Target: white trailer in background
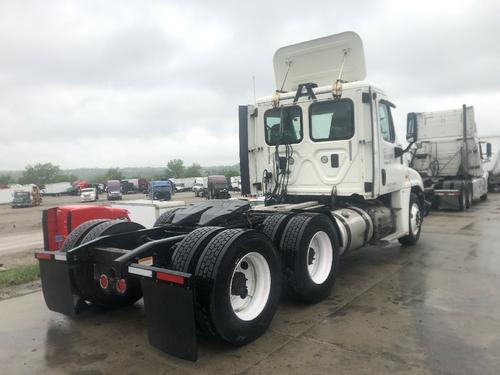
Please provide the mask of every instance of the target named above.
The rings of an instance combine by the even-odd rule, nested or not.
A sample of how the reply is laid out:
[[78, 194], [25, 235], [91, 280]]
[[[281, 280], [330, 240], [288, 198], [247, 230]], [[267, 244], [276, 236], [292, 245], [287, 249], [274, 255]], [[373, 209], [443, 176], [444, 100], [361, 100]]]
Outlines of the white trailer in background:
[[111, 203], [111, 207], [115, 207], [125, 209], [129, 212], [129, 217], [131, 221], [136, 222], [147, 228], [151, 228], [160, 215], [169, 210], [185, 206], [185, 201], [160, 201], [156, 200], [152, 201], [150, 200], [142, 199], [140, 200], [119, 201]]
[[234, 176], [230, 178], [230, 182], [231, 188], [233, 191], [241, 191], [241, 176]]
[[415, 113], [408, 113], [408, 134], [415, 134], [417, 141], [413, 146], [410, 166], [419, 172], [423, 179], [427, 199], [431, 201], [434, 208], [457, 208], [462, 211], [470, 207], [474, 201], [487, 199], [488, 185], [488, 173], [483, 164], [491, 155], [491, 143], [481, 142], [478, 136], [474, 115], [474, 109], [463, 104], [462, 108], [435, 112]]
[[72, 186], [70, 182], [61, 182], [59, 183], [54, 183], [46, 184], [44, 188], [44, 189], [41, 190], [42, 194], [46, 196], [56, 196], [63, 195], [68, 193], [68, 190], [72, 189]]
[[190, 191], [192, 191], [192, 189], [195, 184], [195, 180], [194, 176], [189, 178], [172, 178], [171, 181], [174, 182], [175, 186], [177, 192]]

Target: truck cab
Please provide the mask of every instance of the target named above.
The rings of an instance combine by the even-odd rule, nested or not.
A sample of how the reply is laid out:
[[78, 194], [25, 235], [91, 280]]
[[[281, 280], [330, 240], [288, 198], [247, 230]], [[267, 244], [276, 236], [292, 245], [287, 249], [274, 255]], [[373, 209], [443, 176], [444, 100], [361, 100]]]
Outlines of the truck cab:
[[80, 198], [82, 202], [90, 202], [97, 201], [98, 199], [98, 193], [97, 188], [91, 187], [92, 188], [87, 188], [81, 189], [81, 191]]
[[226, 199], [230, 198], [229, 189], [229, 185], [227, 180], [225, 176], [221, 175], [214, 175], [212, 176], [208, 176], [207, 185], [207, 189], [205, 194], [208, 199]]
[[159, 181], [151, 181], [149, 195], [151, 199], [158, 200], [170, 200], [173, 192], [173, 188], [172, 184], [169, 180], [165, 181], [161, 180]]
[[333, 202], [365, 201], [383, 201], [395, 213], [395, 237], [408, 231], [407, 208], [411, 193], [416, 194], [422, 207], [424, 206], [422, 180], [418, 173], [403, 163], [403, 149], [397, 139], [392, 112], [397, 108], [382, 89], [365, 80], [366, 73], [361, 39], [355, 33], [347, 32], [341, 34], [281, 48], [276, 53], [274, 59], [275, 78], [278, 89], [275, 94], [259, 99], [256, 105], [240, 106], [240, 156], [243, 194], [266, 195], [267, 205], [313, 201], [329, 205]]
[[31, 198], [31, 194], [29, 192], [25, 191], [15, 191], [13, 197], [12, 206], [13, 208], [22, 207], [30, 207], [32, 204]]
[[121, 182], [118, 180], [109, 180], [107, 183], [107, 200], [122, 200]]
[[29, 207], [36, 206], [40, 205], [42, 201], [41, 194], [39, 188], [35, 185], [31, 185], [28, 190], [18, 190], [13, 193], [13, 199], [11, 203], [11, 208]]

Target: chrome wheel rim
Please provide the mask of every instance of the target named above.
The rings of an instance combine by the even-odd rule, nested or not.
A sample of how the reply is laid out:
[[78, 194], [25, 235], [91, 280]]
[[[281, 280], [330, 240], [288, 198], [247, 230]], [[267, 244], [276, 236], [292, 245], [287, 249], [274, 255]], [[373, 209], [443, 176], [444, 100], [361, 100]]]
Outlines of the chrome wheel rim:
[[417, 203], [413, 203], [410, 210], [410, 225], [412, 233], [412, 234], [416, 235], [419, 233], [421, 225], [422, 219], [422, 217], [420, 209]]

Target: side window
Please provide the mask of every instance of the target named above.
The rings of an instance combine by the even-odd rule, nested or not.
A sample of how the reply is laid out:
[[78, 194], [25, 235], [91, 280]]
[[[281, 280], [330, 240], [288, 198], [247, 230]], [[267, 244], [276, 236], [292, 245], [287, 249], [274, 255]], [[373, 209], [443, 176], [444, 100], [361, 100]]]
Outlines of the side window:
[[354, 134], [354, 107], [352, 101], [344, 98], [344, 100], [319, 102], [311, 104], [309, 108], [310, 124], [310, 135], [312, 140], [317, 141], [330, 141], [350, 139]]
[[383, 102], [379, 102], [378, 108], [379, 110], [379, 123], [381, 134], [384, 140], [388, 142], [395, 143], [395, 132], [391, 112], [389, 106]]
[[[264, 116], [266, 144], [271, 145], [275, 145], [278, 143], [297, 143], [301, 142], [303, 136], [302, 117], [302, 112], [300, 107], [296, 106], [284, 107], [271, 109], [265, 112]], [[283, 120], [283, 124], [281, 127], [281, 120]]]

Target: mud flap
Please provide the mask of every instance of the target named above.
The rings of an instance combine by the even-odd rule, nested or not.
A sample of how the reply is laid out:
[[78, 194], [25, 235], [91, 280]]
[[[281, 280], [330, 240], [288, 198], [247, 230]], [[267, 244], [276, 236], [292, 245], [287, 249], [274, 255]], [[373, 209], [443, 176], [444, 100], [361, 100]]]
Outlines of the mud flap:
[[78, 295], [74, 294], [73, 288], [70, 275], [70, 270], [68, 265], [65, 261], [49, 260], [43, 260], [39, 259], [40, 273], [42, 284], [42, 289], [45, 301], [47, 306], [50, 310], [71, 316], [74, 316], [85, 309], [87, 305]]
[[183, 284], [161, 280], [156, 267], [143, 267], [153, 271], [151, 277], [145, 277], [141, 278], [149, 341], [151, 345], [173, 356], [192, 361], [197, 361], [197, 344], [194, 308], [194, 300], [193, 289], [191, 285], [191, 274], [182, 274]]

